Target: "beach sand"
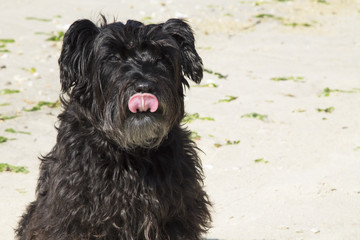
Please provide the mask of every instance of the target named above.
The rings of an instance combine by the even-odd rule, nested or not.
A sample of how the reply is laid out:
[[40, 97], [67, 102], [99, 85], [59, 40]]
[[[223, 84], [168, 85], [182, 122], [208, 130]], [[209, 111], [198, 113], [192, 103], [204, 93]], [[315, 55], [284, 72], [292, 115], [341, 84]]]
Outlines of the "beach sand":
[[[107, 1], [83, 0], [78, 1], [14, 0], [1, 3], [0, 26], [0, 39], [13, 39], [15, 42], [0, 42], [0, 67], [0, 135], [4, 141], [0, 145], [0, 163], [27, 167], [29, 173], [0, 172], [0, 239], [9, 240], [14, 239], [13, 231], [27, 204], [34, 200], [39, 162], [38, 157], [50, 151], [56, 140], [55, 126], [61, 107], [43, 106], [37, 111], [32, 108], [42, 101], [57, 103], [60, 89], [57, 61], [61, 47], [60, 41], [46, 41], [52, 34], [56, 37], [77, 19], [87, 18], [98, 22], [100, 12], [111, 21], [115, 18], [119, 21], [134, 19], [150, 23], [158, 23], [174, 17], [188, 19], [196, 35], [196, 45], [206, 70], [202, 84], [186, 92], [186, 110], [189, 115], [198, 113], [198, 118], [187, 124], [194, 133], [197, 144], [202, 150], [201, 156], [205, 173], [205, 185], [213, 204], [213, 227], [205, 238], [210, 239], [261, 240], [295, 240], [299, 239], [348, 240], [360, 239], [360, 12], [360, 1], [352, 0], [237, 1], [233, 0], [221, 1], [176, 1], [172, 0], [128, 1], [111, 0]], [[4, 89], [20, 91], [8, 95]]]

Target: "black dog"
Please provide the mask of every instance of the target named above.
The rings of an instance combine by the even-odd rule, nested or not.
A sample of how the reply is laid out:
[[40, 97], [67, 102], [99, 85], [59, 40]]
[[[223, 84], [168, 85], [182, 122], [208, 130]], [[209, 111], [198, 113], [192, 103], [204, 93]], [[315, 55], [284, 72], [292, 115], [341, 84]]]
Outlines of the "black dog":
[[184, 116], [184, 88], [189, 86], [186, 77], [198, 83], [202, 80], [202, 62], [194, 47], [194, 38], [191, 28], [183, 20], [171, 19], [162, 24], [145, 25], [136, 21], [129, 21], [125, 24], [119, 22], [108, 24], [104, 18], [104, 23], [99, 27], [87, 19], [74, 22], [65, 35], [61, 55], [59, 61], [62, 90], [64, 94], [61, 98], [64, 110], [59, 116], [57, 143], [51, 152], [42, 158], [36, 201], [32, 202], [23, 216], [16, 232], [18, 240], [140, 240], [187, 239], [198, 240], [209, 229], [210, 217], [209, 209], [211, 205], [203, 188], [203, 173], [194, 142], [189, 139], [190, 132], [181, 127], [181, 122]]

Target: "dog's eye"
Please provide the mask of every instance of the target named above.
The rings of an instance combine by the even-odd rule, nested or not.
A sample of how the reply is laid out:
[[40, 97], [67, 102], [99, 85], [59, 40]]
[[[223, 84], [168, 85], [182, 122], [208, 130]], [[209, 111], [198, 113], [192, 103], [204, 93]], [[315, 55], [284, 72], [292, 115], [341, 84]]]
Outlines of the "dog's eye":
[[119, 62], [120, 60], [120, 58], [118, 56], [114, 55], [111, 56], [107, 59], [111, 62]]

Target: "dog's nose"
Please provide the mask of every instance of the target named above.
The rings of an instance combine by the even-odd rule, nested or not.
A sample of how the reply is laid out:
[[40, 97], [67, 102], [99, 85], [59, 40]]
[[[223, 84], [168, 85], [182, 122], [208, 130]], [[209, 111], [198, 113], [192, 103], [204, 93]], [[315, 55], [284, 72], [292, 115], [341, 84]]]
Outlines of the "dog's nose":
[[141, 92], [144, 93], [149, 93], [153, 92], [154, 88], [154, 84], [150, 82], [140, 81], [138, 81], [135, 85], [135, 91], [139, 93]]

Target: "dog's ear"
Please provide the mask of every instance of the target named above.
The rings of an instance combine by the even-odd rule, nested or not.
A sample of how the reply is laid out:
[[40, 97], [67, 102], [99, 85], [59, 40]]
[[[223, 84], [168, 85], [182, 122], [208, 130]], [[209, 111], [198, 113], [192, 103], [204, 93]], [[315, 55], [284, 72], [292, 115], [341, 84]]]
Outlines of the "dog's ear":
[[88, 70], [90, 60], [93, 53], [93, 41], [99, 30], [95, 24], [89, 20], [83, 19], [85, 20], [79, 20], [73, 23], [64, 35], [63, 44], [59, 60], [60, 74], [60, 79], [63, 92], [67, 92], [71, 87], [80, 83], [84, 83]]
[[[195, 48], [195, 43], [194, 36], [193, 32], [191, 28], [184, 20], [178, 19], [170, 19], [164, 23], [163, 27], [164, 31], [168, 33], [175, 39], [178, 44], [180, 48], [181, 54], [181, 60], [182, 70], [184, 75], [192, 80], [197, 83], [201, 83], [200, 82], [203, 76], [203, 67], [202, 60], [198, 54]], [[185, 84], [188, 85], [187, 81]]]

